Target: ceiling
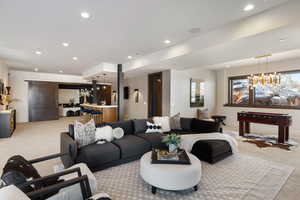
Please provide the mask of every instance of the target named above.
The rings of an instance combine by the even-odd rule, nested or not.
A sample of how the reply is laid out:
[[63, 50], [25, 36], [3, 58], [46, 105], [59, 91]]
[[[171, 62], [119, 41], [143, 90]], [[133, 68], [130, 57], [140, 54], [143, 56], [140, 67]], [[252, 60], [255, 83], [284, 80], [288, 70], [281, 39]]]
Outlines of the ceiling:
[[[281, 4], [288, 2], [288, 0], [250, 0], [255, 6], [254, 10], [247, 12], [242, 11], [249, 0], [190, 0], [186, 1], [178, 0], [93, 0], [86, 1], [80, 0], [58, 0], [44, 1], [28, 0], [24, 1], [14, 0], [0, 0], [0, 58], [12, 69], [33, 71], [36, 67], [43, 72], [58, 73], [61, 69], [63, 73], [80, 75], [91, 67], [103, 62], [116, 63], [123, 63], [128, 62], [127, 56], [133, 56], [133, 60], [174, 46], [200, 36], [213, 30], [244, 19], [251, 16], [261, 13]], [[198, 52], [177, 63], [186, 66], [199, 65], [199, 59], [192, 58], [200, 52]], [[91, 16], [89, 19], [84, 19], [79, 15], [83, 11], [89, 12]], [[62, 42], [70, 43], [69, 47], [62, 46]], [[166, 44], [162, 41], [169, 39], [171, 44]], [[36, 51], [41, 51], [42, 55], [35, 54]], [[77, 61], [73, 61], [72, 57], [78, 57]], [[219, 50], [226, 50], [221, 47]]]

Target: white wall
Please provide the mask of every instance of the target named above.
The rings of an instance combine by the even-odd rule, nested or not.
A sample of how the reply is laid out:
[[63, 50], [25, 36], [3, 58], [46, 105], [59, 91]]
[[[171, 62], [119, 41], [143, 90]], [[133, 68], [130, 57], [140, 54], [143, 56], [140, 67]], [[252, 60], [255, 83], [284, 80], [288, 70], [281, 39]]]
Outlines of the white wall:
[[70, 103], [70, 99], [74, 99], [75, 100], [74, 103], [76, 104], [80, 102], [80, 98], [79, 89], [59, 89], [58, 92], [58, 100], [59, 104], [68, 104]]
[[198, 108], [190, 108], [190, 78], [206, 81], [205, 82], [204, 108], [208, 108], [209, 114], [215, 114], [216, 96], [216, 76], [214, 71], [207, 70], [203, 69], [193, 69], [189, 70], [171, 70], [171, 91], [170, 95], [171, 102], [170, 115], [172, 116], [180, 112], [182, 117], [196, 117]]
[[17, 110], [17, 122], [28, 122], [28, 82], [25, 81], [27, 80], [44, 81], [55, 82], [76, 83], [86, 83], [86, 82], [81, 76], [67, 75], [60, 74], [40, 73], [34, 72], [14, 71], [10, 71], [9, 81], [10, 85], [12, 88], [12, 98], [18, 100], [11, 105]]
[[[129, 99], [125, 99], [124, 101], [125, 107], [125, 119], [138, 119], [147, 118], [148, 116], [148, 103], [147, 105], [148, 97], [148, 75], [147, 74], [128, 79], [125, 79], [124, 87], [128, 86], [129, 88]], [[135, 94], [134, 89], [139, 89], [139, 102], [137, 103], [135, 102], [135, 98], [136, 92]]]
[[[2, 64], [0, 60], [0, 81], [1, 79], [4, 83], [5, 88], [7, 85], [8, 87], [8, 68], [3, 62]], [[2, 110], [6, 107], [5, 106], [0, 105], [0, 110]]]
[[[300, 136], [300, 110], [276, 109], [257, 108], [229, 107], [222, 106], [227, 103], [228, 99], [228, 77], [233, 76], [243, 75], [247, 75], [253, 73], [280, 71], [296, 70], [300, 70], [300, 59], [293, 59], [291, 60], [282, 61], [274, 63], [270, 63], [268, 67], [263, 67], [255, 65], [256, 66], [250, 66], [234, 68], [218, 70], [217, 72], [217, 114], [223, 114], [227, 116], [226, 124], [231, 127], [237, 129], [238, 125], [237, 118], [237, 112], [244, 111], [283, 113], [292, 114], [293, 122], [291, 130], [291, 136], [293, 137], [294, 133]], [[260, 133], [264, 133], [268, 134], [272, 133], [277, 134], [277, 127], [273, 126], [263, 125], [257, 124], [253, 124], [251, 127], [254, 132]]]

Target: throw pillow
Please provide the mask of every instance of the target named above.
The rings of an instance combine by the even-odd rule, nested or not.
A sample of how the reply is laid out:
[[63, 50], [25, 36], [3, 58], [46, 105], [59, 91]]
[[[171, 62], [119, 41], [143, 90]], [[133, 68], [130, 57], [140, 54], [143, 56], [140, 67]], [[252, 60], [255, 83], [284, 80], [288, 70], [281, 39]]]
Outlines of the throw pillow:
[[209, 119], [210, 118], [208, 113], [208, 109], [206, 108], [202, 108], [204, 109], [197, 109], [197, 118], [200, 119]]
[[85, 124], [82, 123], [78, 121], [75, 121], [74, 126], [74, 138], [77, 143], [79, 148], [93, 143], [95, 142], [95, 133], [96, 129], [94, 120], [93, 119], [91, 120]]
[[113, 140], [113, 130], [111, 126], [103, 126], [105, 127], [96, 128], [95, 138], [98, 144], [105, 143], [105, 141], [110, 142]]
[[124, 135], [124, 130], [122, 128], [118, 127], [114, 129], [113, 128], [112, 134], [114, 139], [121, 139]]
[[163, 117], [153, 117], [153, 120], [155, 124], [160, 124], [162, 128], [162, 132], [169, 132], [171, 130], [170, 125], [170, 121], [169, 117], [165, 116]]
[[151, 123], [147, 121], [146, 124], [147, 122], [147, 129], [145, 133], [160, 133], [162, 132], [161, 125], [159, 124]]
[[173, 130], [181, 130], [182, 128], [181, 129], [180, 117], [180, 113], [179, 113], [175, 115], [170, 118], [170, 128]]

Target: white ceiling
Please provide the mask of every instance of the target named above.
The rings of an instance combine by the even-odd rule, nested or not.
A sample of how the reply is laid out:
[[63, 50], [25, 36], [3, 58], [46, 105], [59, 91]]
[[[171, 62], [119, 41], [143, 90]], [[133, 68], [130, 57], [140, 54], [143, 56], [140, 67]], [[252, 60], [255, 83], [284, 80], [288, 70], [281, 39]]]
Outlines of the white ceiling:
[[[243, 7], [250, 1], [246, 0], [189, 0], [185, 1], [179, 0], [92, 0], [85, 1], [81, 0], [56, 0], [46, 1], [28, 0], [24, 1], [16, 0], [0, 0], [0, 58], [12, 68], [32, 71], [35, 67], [44, 72], [58, 73], [60, 69], [69, 74], [81, 74], [90, 68], [102, 62], [119, 63], [127, 62], [127, 56], [131, 55], [135, 58], [140, 58], [148, 54], [179, 44], [215, 29], [245, 18], [262, 12], [289, 0], [250, 0], [257, 7], [249, 12], [244, 12]], [[81, 19], [80, 14], [84, 10], [91, 14], [91, 19]], [[189, 33], [191, 28], [200, 28], [200, 33]], [[61, 42], [70, 42], [70, 47], [62, 47]], [[171, 44], [167, 45], [162, 42], [167, 39], [172, 40]], [[34, 53], [38, 50], [42, 52], [40, 56]], [[73, 56], [78, 57], [78, 61], [72, 61]], [[188, 63], [192, 58], [183, 63]]]

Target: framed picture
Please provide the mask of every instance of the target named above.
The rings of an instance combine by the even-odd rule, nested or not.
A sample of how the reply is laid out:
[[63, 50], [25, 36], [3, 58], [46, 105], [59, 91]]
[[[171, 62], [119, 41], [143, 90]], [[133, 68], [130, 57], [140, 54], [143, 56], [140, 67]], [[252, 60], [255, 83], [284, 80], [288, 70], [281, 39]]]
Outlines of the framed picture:
[[203, 107], [204, 105], [204, 96], [205, 82], [201, 80], [194, 79], [190, 79], [190, 107]]

